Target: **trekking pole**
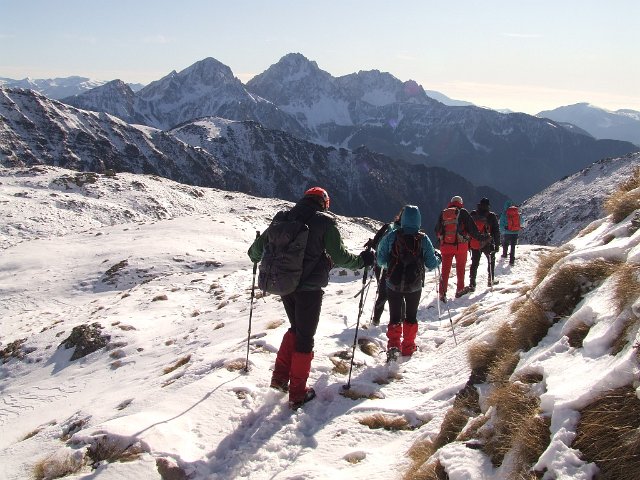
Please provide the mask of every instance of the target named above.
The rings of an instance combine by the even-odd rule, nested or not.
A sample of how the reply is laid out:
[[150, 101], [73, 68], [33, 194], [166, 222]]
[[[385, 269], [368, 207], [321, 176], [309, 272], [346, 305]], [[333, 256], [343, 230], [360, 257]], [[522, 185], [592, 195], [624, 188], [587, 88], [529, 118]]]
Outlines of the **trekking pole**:
[[437, 270], [434, 270], [435, 282], [436, 293], [436, 297], [438, 313], [438, 318], [440, 322], [441, 319], [440, 296], [440, 286], [439, 288], [440, 282], [439, 268], [438, 266]]
[[[450, 323], [452, 328], [452, 332], [455, 344], [457, 347], [457, 340], [455, 334], [454, 327], [449, 307], [448, 302], [445, 302], [446, 307], [448, 312], [449, 320], [450, 318]], [[439, 267], [438, 266], [438, 271], [440, 271]], [[440, 276], [441, 278], [441, 273]], [[438, 301], [439, 303], [439, 298]]]
[[[250, 341], [252, 322], [253, 304], [255, 292], [255, 283], [257, 267], [258, 263], [254, 261], [253, 266], [253, 274], [251, 294], [250, 309], [248, 329], [247, 338], [247, 346], [245, 367], [243, 371], [246, 373], [249, 371], [248, 366], [249, 357]], [[260, 232], [256, 230], [256, 239], [260, 238]]]
[[364, 301], [364, 294], [367, 272], [368, 274], [368, 267], [365, 267], [363, 274], [363, 286], [361, 290], [359, 305], [359, 312], [358, 314], [355, 332], [352, 350], [352, 355], [349, 372], [347, 384], [342, 386], [344, 390], [350, 390], [350, 382], [351, 378], [356, 346], [360, 319], [363, 311]]

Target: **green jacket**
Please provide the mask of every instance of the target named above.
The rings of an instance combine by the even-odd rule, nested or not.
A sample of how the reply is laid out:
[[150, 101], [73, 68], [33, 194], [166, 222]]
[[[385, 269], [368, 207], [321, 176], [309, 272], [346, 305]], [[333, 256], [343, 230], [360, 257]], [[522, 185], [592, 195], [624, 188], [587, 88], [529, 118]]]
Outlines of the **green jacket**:
[[[317, 209], [315, 203], [306, 201], [303, 197], [292, 209], [289, 213], [307, 218], [306, 222], [309, 227], [309, 236], [303, 264], [304, 268], [303, 278], [297, 290], [315, 290], [325, 287], [328, 283], [330, 269], [335, 266], [344, 268], [357, 269], [365, 267], [362, 258], [349, 252], [345, 247], [338, 229], [335, 218]], [[253, 263], [260, 263], [267, 238], [265, 230], [253, 243], [248, 250], [248, 255]]]

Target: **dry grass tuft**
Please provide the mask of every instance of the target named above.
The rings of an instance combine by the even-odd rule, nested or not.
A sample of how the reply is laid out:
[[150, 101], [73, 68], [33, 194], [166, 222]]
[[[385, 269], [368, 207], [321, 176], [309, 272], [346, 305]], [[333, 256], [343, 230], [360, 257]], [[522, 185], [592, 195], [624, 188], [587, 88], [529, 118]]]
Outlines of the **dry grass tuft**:
[[536, 299], [545, 310], [550, 310], [560, 316], [564, 316], [570, 314], [586, 293], [592, 290], [596, 285], [614, 272], [619, 264], [601, 259], [597, 259], [584, 263], [565, 264], [539, 289], [535, 293]]
[[600, 225], [600, 222], [596, 221], [593, 221], [588, 225], [581, 230], [577, 235], [578, 238], [581, 238], [596, 230]]
[[112, 438], [106, 435], [100, 437], [94, 438], [95, 442], [91, 444], [88, 449], [87, 454], [93, 464], [103, 461], [111, 463], [118, 461], [123, 462], [132, 461], [138, 459], [145, 451], [140, 442], [135, 442], [131, 444], [123, 444], [121, 440]]
[[246, 361], [241, 359], [237, 359], [228, 362], [224, 365], [227, 370], [230, 371], [239, 371], [244, 369], [246, 365]]
[[190, 361], [191, 357], [192, 356], [188, 355], [186, 356], [181, 358], [174, 364], [163, 369], [163, 375], [169, 374], [182, 366], [186, 364]]
[[640, 318], [633, 315], [626, 319], [622, 330], [613, 343], [611, 349], [611, 354], [615, 356], [619, 354], [636, 336], [640, 325]]
[[586, 337], [591, 329], [591, 325], [587, 325], [587, 324], [583, 322], [579, 322], [570, 329], [566, 334], [570, 346], [576, 348], [583, 348], [583, 342]]
[[64, 451], [52, 454], [40, 460], [34, 465], [32, 473], [36, 480], [48, 480], [62, 477], [76, 473], [84, 467], [84, 459], [78, 455], [74, 455], [71, 451]]
[[600, 470], [598, 480], [634, 480], [640, 478], [640, 402], [633, 387], [627, 386], [606, 392], [580, 412], [581, 418], [577, 428], [577, 434], [572, 447], [579, 449], [586, 461], [596, 463]]
[[352, 400], [368, 399], [372, 400], [379, 399], [383, 398], [382, 394], [378, 392], [363, 392], [352, 387], [346, 390], [342, 389], [339, 394]]
[[374, 357], [378, 355], [381, 351], [381, 348], [374, 342], [370, 340], [366, 339], [358, 339], [358, 344], [361, 351], [367, 355]]
[[619, 185], [618, 189], [607, 198], [604, 203], [604, 209], [608, 214], [612, 216], [614, 223], [620, 222], [636, 210], [640, 208], [640, 166], [634, 170], [630, 178], [626, 181]]
[[332, 370], [333, 372], [338, 374], [345, 375], [349, 372], [349, 364], [347, 361], [334, 357], [330, 357], [330, 361], [332, 362], [334, 366]]
[[548, 444], [550, 436], [548, 425], [548, 420], [540, 416], [539, 399], [531, 394], [529, 386], [518, 383], [510, 383], [496, 387], [487, 400], [488, 405], [492, 406], [495, 412], [491, 424], [493, 428], [482, 431], [485, 437], [483, 449], [491, 459], [493, 464], [497, 466], [501, 465], [506, 454], [513, 448], [517, 458], [519, 458], [520, 472], [526, 465], [525, 472], [542, 453]]
[[534, 275], [533, 286], [539, 285], [553, 267], [555, 265], [562, 259], [570, 253], [570, 249], [566, 247], [558, 247], [540, 256], [538, 265]]
[[535, 372], [529, 372], [523, 373], [518, 374], [514, 381], [526, 384], [534, 384], [542, 382], [544, 378], [542, 374]]
[[449, 478], [443, 466], [439, 460], [427, 463], [414, 470], [409, 471], [403, 476], [403, 480], [448, 480]]
[[284, 320], [280, 319], [276, 320], [274, 320], [269, 322], [266, 326], [267, 331], [268, 330], [272, 329], [276, 329], [285, 323]]
[[359, 423], [372, 429], [383, 429], [391, 431], [395, 431], [412, 430], [413, 428], [404, 416], [390, 416], [378, 413], [360, 419]]
[[628, 306], [631, 306], [640, 296], [640, 264], [630, 263], [623, 263], [615, 273], [614, 280], [614, 294], [619, 314]]
[[[444, 418], [438, 435], [432, 440], [419, 440], [413, 444], [409, 451], [409, 456], [413, 462], [408, 472], [418, 472], [422, 470], [423, 465], [426, 465], [432, 455], [439, 449], [445, 445], [455, 440], [466, 425], [470, 418], [480, 414], [479, 399], [478, 393], [474, 386], [468, 383], [465, 387], [456, 394], [453, 405], [447, 412]], [[413, 473], [407, 473], [404, 478], [423, 478], [421, 477], [406, 477]]]
[[530, 299], [521, 306], [515, 315], [515, 319], [513, 323], [515, 343], [522, 350], [527, 351], [537, 345], [546, 335], [551, 324], [541, 305], [535, 301]]

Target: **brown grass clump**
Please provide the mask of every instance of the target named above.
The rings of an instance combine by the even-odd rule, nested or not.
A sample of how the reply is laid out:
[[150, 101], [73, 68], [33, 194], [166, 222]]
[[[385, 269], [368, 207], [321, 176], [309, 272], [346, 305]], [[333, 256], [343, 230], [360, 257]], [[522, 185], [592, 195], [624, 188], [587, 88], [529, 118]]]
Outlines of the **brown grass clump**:
[[334, 366], [332, 370], [335, 373], [345, 375], [349, 372], [349, 363], [348, 363], [344, 360], [334, 357], [330, 357], [330, 361], [332, 362]]
[[570, 253], [570, 249], [566, 247], [558, 247], [540, 256], [538, 265], [534, 275], [533, 286], [539, 285], [553, 267], [553, 266]]
[[605, 393], [581, 411], [581, 418], [577, 428], [577, 434], [572, 446], [580, 450], [585, 460], [589, 462], [595, 462], [600, 470], [598, 480], [634, 480], [640, 478], [640, 402], [633, 387], [625, 386]]
[[570, 329], [566, 334], [570, 346], [576, 348], [582, 348], [584, 340], [588, 334], [592, 326], [583, 322], [579, 322]]
[[229, 371], [238, 371], [243, 370], [246, 366], [246, 362], [245, 360], [237, 359], [238, 360], [233, 360], [226, 363], [225, 364], [225, 368]]
[[361, 351], [367, 355], [374, 357], [378, 355], [381, 351], [381, 348], [374, 342], [368, 339], [358, 339], [358, 344]]
[[284, 320], [280, 319], [276, 320], [274, 320], [269, 322], [266, 326], [267, 331], [268, 330], [272, 329], [276, 329], [285, 323]]
[[174, 371], [189, 362], [191, 357], [192, 356], [188, 355], [186, 356], [181, 358], [174, 364], [163, 369], [163, 375], [165, 375]]
[[412, 430], [413, 428], [404, 416], [390, 416], [378, 413], [360, 419], [359, 423], [372, 429], [383, 429], [393, 431]]
[[632, 315], [625, 321], [623, 329], [614, 341], [611, 348], [611, 354], [615, 356], [621, 352], [629, 343], [633, 339], [635, 339], [638, 329], [640, 325], [640, 319], [634, 315]]
[[631, 306], [640, 296], [640, 264], [630, 263], [624, 263], [617, 270], [614, 277], [614, 295], [617, 307], [619, 313], [623, 311], [627, 306]]
[[372, 400], [379, 399], [383, 398], [382, 394], [378, 392], [366, 392], [360, 391], [357, 389], [352, 387], [346, 390], [342, 389], [340, 393], [343, 396], [352, 400], [368, 399]]
[[549, 420], [540, 416], [539, 399], [531, 394], [529, 386], [518, 383], [509, 383], [497, 387], [487, 399], [487, 403], [494, 408], [494, 415], [492, 423], [493, 428], [482, 432], [485, 437], [483, 449], [491, 459], [493, 464], [497, 466], [501, 465], [506, 454], [513, 449], [516, 461], [516, 471], [527, 471], [542, 453], [548, 444], [550, 439]]
[[560, 316], [564, 316], [570, 314], [586, 293], [595, 288], [595, 284], [603, 280], [614, 272], [618, 264], [601, 259], [597, 259], [589, 262], [581, 263], [565, 264], [539, 289], [535, 293], [535, 298], [545, 310], [550, 310]]
[[[438, 435], [432, 440], [419, 440], [410, 448], [409, 455], [413, 462], [408, 472], [417, 472], [422, 470], [422, 466], [426, 464], [431, 456], [439, 449], [445, 445], [455, 440], [466, 425], [470, 418], [480, 414], [479, 399], [477, 391], [474, 386], [468, 383], [465, 387], [456, 394], [453, 405], [447, 412], [444, 418]], [[404, 478], [423, 478], [421, 477], [406, 477], [407, 473]]]
[[439, 460], [425, 464], [414, 470], [411, 470], [403, 476], [403, 480], [448, 480], [449, 478], [443, 466]]
[[600, 225], [598, 221], [593, 221], [595, 222], [592, 222], [581, 230], [577, 235], [578, 239], [579, 238], [583, 237], [596, 230]]
[[132, 461], [138, 459], [145, 451], [142, 445], [137, 441], [131, 444], [123, 443], [120, 439], [112, 438], [106, 435], [95, 438], [95, 442], [90, 445], [87, 451], [87, 454], [93, 464], [103, 461], [111, 463], [118, 461], [123, 462]]
[[46, 457], [40, 460], [34, 465], [32, 473], [36, 480], [47, 480], [59, 478], [78, 472], [84, 465], [84, 459], [67, 450], [62, 452], [57, 452]]
[[604, 209], [608, 214], [612, 216], [613, 221], [617, 223], [623, 220], [637, 209], [640, 209], [640, 168], [636, 168], [630, 178], [626, 181], [619, 185], [618, 189], [607, 198], [604, 203]]

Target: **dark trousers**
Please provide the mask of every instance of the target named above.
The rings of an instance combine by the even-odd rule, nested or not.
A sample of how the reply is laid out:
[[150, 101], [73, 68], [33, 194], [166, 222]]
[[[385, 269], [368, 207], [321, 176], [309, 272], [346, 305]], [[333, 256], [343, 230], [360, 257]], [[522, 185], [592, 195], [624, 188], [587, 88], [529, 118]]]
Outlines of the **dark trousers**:
[[378, 285], [376, 298], [374, 306], [374, 313], [373, 317], [374, 323], [378, 323], [381, 317], [384, 310], [384, 306], [387, 301], [387, 289], [385, 277], [384, 275], [381, 275], [382, 271], [381, 267], [375, 265], [374, 270]]
[[[406, 323], [417, 324], [417, 312], [420, 300], [422, 289], [415, 292], [407, 293], [402, 293], [387, 289], [390, 317], [390, 324], [401, 324], [403, 321], [403, 316]], [[404, 316], [403, 313], [403, 306], [404, 308]]]
[[512, 263], [515, 259], [515, 251], [518, 239], [518, 234], [503, 234], [502, 239], [502, 256], [505, 257], [507, 256], [507, 252], [510, 246], [509, 258]]
[[295, 351], [303, 353], [309, 353], [313, 351], [314, 345], [314, 338], [319, 321], [323, 294], [323, 290], [313, 290], [311, 291], [297, 291], [285, 296], [281, 297], [287, 315], [291, 325], [290, 329], [295, 335]]
[[476, 281], [477, 272], [482, 254], [483, 252], [486, 257], [488, 262], [487, 272], [488, 270], [488, 278], [493, 282], [495, 275], [495, 256], [494, 252], [485, 251], [476, 249], [471, 249], [470, 281], [470, 285], [475, 287]]

